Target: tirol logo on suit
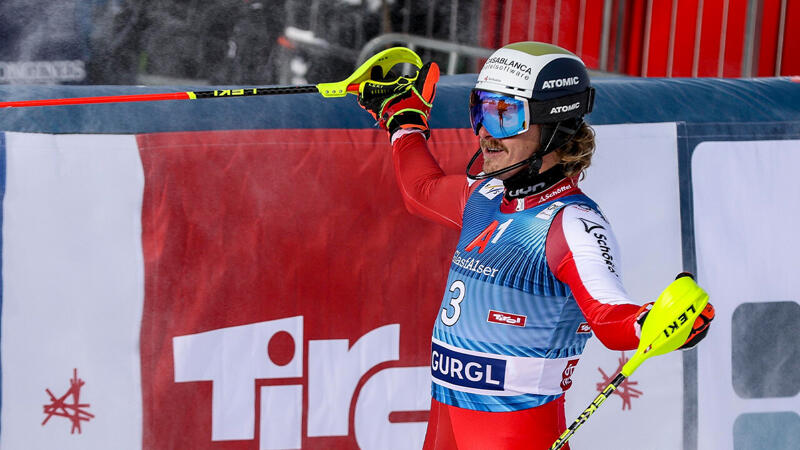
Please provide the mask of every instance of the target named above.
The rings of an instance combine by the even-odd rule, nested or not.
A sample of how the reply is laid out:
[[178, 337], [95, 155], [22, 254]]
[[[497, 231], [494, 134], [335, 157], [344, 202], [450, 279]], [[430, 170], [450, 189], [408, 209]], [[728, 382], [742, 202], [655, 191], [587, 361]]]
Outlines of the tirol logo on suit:
[[571, 377], [574, 372], [576, 366], [577, 366], [579, 359], [568, 360], [566, 367], [562, 373], [562, 380], [560, 384], [561, 388], [565, 391], [569, 389], [572, 385]]
[[488, 316], [487, 320], [488, 322], [524, 327], [526, 322], [526, 316], [492, 310], [490, 310]]

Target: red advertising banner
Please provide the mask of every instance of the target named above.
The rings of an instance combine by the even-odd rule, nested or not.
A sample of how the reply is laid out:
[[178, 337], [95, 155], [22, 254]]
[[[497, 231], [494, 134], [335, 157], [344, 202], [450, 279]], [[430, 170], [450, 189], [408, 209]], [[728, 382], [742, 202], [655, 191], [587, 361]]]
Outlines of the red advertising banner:
[[[145, 265], [145, 297], [141, 336], [144, 448], [266, 449], [271, 448], [376, 448], [393, 433], [411, 445], [422, 441], [429, 402], [429, 353], [431, 329], [440, 301], [457, 233], [412, 216], [405, 209], [395, 183], [388, 142], [384, 131], [310, 129], [168, 133], [140, 135], [138, 139], [145, 177], [142, 242]], [[431, 146], [447, 172], [462, 172], [475, 144], [470, 130], [435, 130]]]

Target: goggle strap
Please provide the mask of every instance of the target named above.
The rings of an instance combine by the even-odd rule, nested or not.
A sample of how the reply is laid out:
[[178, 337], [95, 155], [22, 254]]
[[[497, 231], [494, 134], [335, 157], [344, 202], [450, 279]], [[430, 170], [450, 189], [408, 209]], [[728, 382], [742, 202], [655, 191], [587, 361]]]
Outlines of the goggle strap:
[[548, 123], [557, 122], [566, 119], [580, 117], [592, 111], [594, 96], [594, 88], [590, 88], [585, 91], [551, 100], [539, 101], [530, 101], [531, 117], [532, 123]]
[[[555, 124], [546, 124], [541, 126], [540, 144], [540, 148], [537, 152], [542, 156], [555, 150], [567, 144], [577, 134], [585, 120], [581, 118], [558, 122]], [[574, 128], [566, 125], [565, 122], [574, 124]]]

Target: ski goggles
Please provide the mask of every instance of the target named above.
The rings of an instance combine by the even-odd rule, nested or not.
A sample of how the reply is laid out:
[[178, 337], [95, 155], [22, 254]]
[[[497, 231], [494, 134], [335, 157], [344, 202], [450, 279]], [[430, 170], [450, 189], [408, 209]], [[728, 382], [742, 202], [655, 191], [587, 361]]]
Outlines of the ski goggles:
[[579, 118], [592, 111], [594, 99], [594, 89], [590, 87], [584, 91], [547, 100], [534, 100], [529, 102], [527, 98], [474, 89], [471, 93], [470, 100], [470, 118], [473, 131], [477, 135], [482, 125], [493, 137], [500, 139], [523, 133], [528, 130], [532, 119], [538, 124], [549, 124], [573, 118]]
[[525, 97], [512, 96], [474, 89], [470, 97], [470, 119], [473, 131], [477, 135], [482, 125], [490, 135], [499, 139], [509, 137], [523, 133], [528, 130], [530, 123], [530, 110], [528, 101]]

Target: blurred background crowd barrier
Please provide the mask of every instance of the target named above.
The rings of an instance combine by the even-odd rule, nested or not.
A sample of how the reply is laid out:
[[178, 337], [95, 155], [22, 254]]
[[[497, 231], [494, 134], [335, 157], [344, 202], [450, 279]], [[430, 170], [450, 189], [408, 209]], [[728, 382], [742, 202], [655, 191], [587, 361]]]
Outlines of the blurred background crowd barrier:
[[131, 84], [293, 84], [316, 83], [344, 78], [360, 58], [394, 44], [405, 44], [419, 51], [424, 60], [437, 60], [448, 74], [475, 73], [490, 50], [521, 39], [555, 43], [576, 53], [598, 74], [657, 77], [738, 77], [795, 75], [800, 74], [800, 30], [789, 25], [800, 22], [800, 3], [786, 0], [299, 0], [6, 0], [0, 3], [0, 83]]

